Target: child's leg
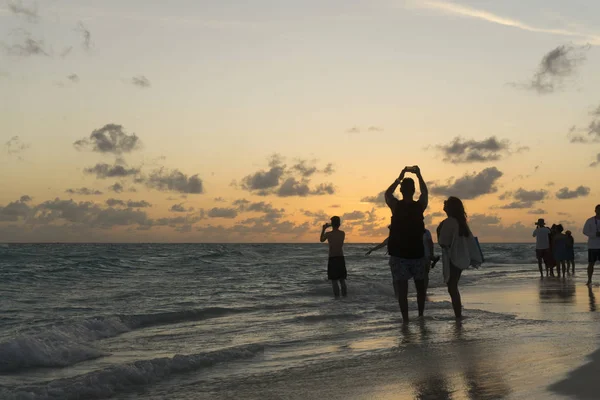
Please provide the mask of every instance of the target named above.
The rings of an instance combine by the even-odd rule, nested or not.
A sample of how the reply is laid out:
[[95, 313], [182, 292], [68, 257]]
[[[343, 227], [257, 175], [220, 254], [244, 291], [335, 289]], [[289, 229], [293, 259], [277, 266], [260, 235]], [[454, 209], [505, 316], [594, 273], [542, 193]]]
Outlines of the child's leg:
[[341, 291], [342, 296], [346, 297], [347, 295], [347, 289], [346, 284], [344, 279], [340, 279]]
[[332, 280], [332, 286], [334, 295], [337, 299], [340, 295], [340, 290], [338, 285], [338, 281], [336, 280]]
[[566, 267], [566, 263], [563, 259], [561, 262], [562, 267], [563, 277], [566, 276], [567, 269]]

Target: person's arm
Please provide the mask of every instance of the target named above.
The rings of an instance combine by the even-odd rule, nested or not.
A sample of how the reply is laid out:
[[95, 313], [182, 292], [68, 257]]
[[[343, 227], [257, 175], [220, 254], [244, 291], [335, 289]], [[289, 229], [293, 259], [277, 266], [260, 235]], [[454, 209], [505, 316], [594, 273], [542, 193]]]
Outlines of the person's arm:
[[385, 193], [385, 199], [386, 203], [391, 210], [393, 211], [398, 200], [393, 195], [396, 189], [401, 182], [404, 177], [406, 172], [406, 168], [404, 169], [403, 169], [400, 175], [388, 188]]
[[419, 187], [421, 194], [418, 201], [421, 205], [424, 212], [425, 211], [428, 205], [428, 190], [425, 182], [423, 178], [419, 167], [417, 165], [415, 173], [418, 179], [419, 183]]
[[366, 255], [370, 255], [372, 252], [380, 249], [384, 247], [388, 244], [389, 237], [383, 241], [383, 242], [369, 250], [368, 251], [366, 254]]
[[533, 231], [533, 235], [531, 236], [536, 237], [537, 235], [537, 233], [539, 228], [537, 228]]
[[324, 224], [322, 228], [322, 230], [320, 236], [320, 242], [322, 243], [326, 241], [327, 239], [327, 233], [324, 231], [328, 228], [329, 224]]
[[429, 253], [431, 258], [433, 258], [434, 254], [434, 245], [433, 241], [431, 237], [429, 237], [428, 240], [427, 244], [429, 248]]
[[585, 224], [583, 230], [583, 234], [589, 237], [595, 237], [596, 235], [595, 225], [593, 222], [593, 217], [592, 219], [588, 219]]

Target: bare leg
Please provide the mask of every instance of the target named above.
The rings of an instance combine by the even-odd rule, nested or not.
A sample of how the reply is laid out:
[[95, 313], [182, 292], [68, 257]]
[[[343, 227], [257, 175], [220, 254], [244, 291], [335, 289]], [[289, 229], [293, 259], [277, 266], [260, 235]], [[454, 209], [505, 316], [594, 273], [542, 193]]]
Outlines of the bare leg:
[[[543, 277], [542, 259], [541, 257], [538, 257], [538, 264], [541, 277]], [[547, 269], [546, 267], [546, 271], [548, 275]]]
[[426, 281], [424, 280], [415, 280], [415, 286], [417, 291], [418, 313], [419, 316], [423, 316], [426, 297]]
[[563, 276], [564, 278], [566, 275], [567, 269], [566, 264], [565, 260], [561, 261]]
[[[460, 278], [460, 272], [456, 273], [451, 270], [451, 275], [449, 280], [447, 284], [449, 294], [450, 294], [453, 307], [456, 318], [462, 318], [462, 306], [461, 297], [458, 288], [458, 282]], [[455, 267], [451, 267], [451, 268], [459, 269]]]
[[347, 287], [344, 279], [340, 279], [341, 291], [342, 296], [345, 297], [347, 296]]
[[333, 291], [335, 298], [339, 298], [340, 294], [340, 290], [338, 285], [338, 281], [336, 280], [332, 280], [332, 285]]
[[394, 294], [397, 301], [399, 298], [399, 290], [398, 281], [393, 280], [393, 284]]
[[592, 278], [594, 270], [594, 266], [595, 262], [590, 262], [588, 266], [587, 272], [588, 274], [588, 278], [587, 285], [590, 285], [592, 281]]
[[575, 274], [575, 261], [573, 260], [571, 260], [572, 272], [572, 274]]
[[404, 323], [408, 323], [409, 319], [408, 312], [408, 280], [401, 280], [399, 281], [395, 281], [398, 287], [398, 296], [399, 294], [398, 300]]

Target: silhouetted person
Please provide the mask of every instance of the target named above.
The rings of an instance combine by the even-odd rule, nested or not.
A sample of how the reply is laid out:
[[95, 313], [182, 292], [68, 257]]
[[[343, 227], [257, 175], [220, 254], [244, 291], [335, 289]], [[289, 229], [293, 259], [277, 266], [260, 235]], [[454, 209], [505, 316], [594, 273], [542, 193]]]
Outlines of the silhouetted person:
[[536, 238], [536, 257], [538, 261], [538, 264], [541, 277], [543, 277], [542, 261], [545, 265], [546, 269], [546, 275], [548, 276], [550, 267], [549, 263], [550, 243], [550, 230], [545, 226], [545, 222], [543, 218], [539, 218], [536, 224], [536, 228], [534, 231], [532, 236]]
[[[425, 255], [423, 259], [424, 264], [426, 269], [425, 286], [425, 291], [428, 288], [429, 274], [430, 269], [435, 267], [436, 263], [440, 260], [440, 256], [434, 256], [434, 245], [431, 234], [429, 230], [425, 229], [425, 232], [423, 236], [423, 240]], [[365, 255], [368, 256], [373, 252], [387, 246], [389, 238], [389, 235], [383, 242], [368, 250]], [[396, 299], [398, 299], [397, 286], [398, 285], [394, 285], [394, 292]], [[387, 227], [390, 229], [391, 225]]]
[[[428, 191], [418, 166], [404, 168], [400, 175], [385, 192], [385, 199], [392, 212], [392, 221], [388, 243], [389, 263], [398, 296], [398, 300], [404, 322], [408, 323], [408, 281], [413, 277], [417, 291], [418, 312], [419, 316], [423, 316], [426, 295], [425, 284], [426, 271], [423, 264], [424, 253], [423, 236], [425, 231], [424, 220], [424, 212], [428, 204]], [[415, 173], [419, 181], [420, 190], [421, 194], [418, 201], [413, 200], [415, 192], [415, 184], [413, 179], [404, 177], [407, 172]], [[393, 194], [399, 184], [402, 195], [402, 200], [396, 199]]]
[[585, 224], [582, 233], [588, 237], [588, 279], [587, 284], [590, 285], [592, 280], [592, 276], [594, 271], [594, 266], [597, 261], [600, 261], [600, 203], [595, 208], [595, 216], [588, 219]]
[[555, 260], [557, 267], [557, 273], [560, 278], [561, 265], [563, 277], [566, 276], [567, 269], [566, 266], [566, 260], [568, 259], [567, 240], [567, 236], [562, 233], [564, 229], [562, 225], [560, 224], [555, 226], [555, 233], [553, 236], [552, 240], [553, 256]]
[[444, 252], [443, 256], [444, 278], [448, 288], [456, 318], [462, 318], [462, 308], [461, 297], [458, 288], [458, 283], [463, 270], [467, 268], [471, 265], [471, 256], [469, 250], [469, 241], [472, 236], [470, 229], [467, 222], [467, 216], [462, 201], [455, 197], [449, 197], [444, 203], [444, 210], [448, 216], [440, 225], [438, 229], [438, 241]]
[[[339, 299], [340, 293], [340, 289], [338, 285], [338, 280], [341, 287], [341, 293], [344, 298], [347, 294], [347, 289], [345, 281], [347, 277], [347, 273], [343, 251], [343, 246], [345, 238], [345, 233], [339, 229], [341, 224], [340, 217], [336, 216], [331, 218], [331, 225], [327, 223], [323, 225], [320, 237], [320, 242], [328, 241], [329, 247], [328, 270], [327, 269], [328, 278], [332, 283], [333, 292], [335, 297]], [[332, 231], [325, 232], [328, 227], [332, 226]]]
[[570, 230], [566, 230], [565, 234], [567, 238], [567, 270], [568, 272], [570, 268], [573, 275], [575, 272], [575, 262], [574, 243], [574, 239]]

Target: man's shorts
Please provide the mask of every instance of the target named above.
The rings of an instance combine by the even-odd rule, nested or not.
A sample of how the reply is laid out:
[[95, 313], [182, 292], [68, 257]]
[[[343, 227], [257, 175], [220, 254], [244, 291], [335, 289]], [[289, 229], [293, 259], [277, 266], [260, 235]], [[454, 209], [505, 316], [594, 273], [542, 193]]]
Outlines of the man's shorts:
[[600, 249], [588, 249], [588, 262], [590, 263], [594, 263], [598, 261], [600, 261]]
[[390, 256], [389, 263], [394, 281], [410, 280], [412, 277], [416, 280], [424, 280], [426, 275], [426, 270], [423, 259], [407, 259], [394, 256]]
[[328, 268], [327, 272], [328, 276], [328, 280], [334, 280], [347, 279], [347, 273], [344, 256], [336, 256], [334, 257], [330, 257], [328, 261]]

